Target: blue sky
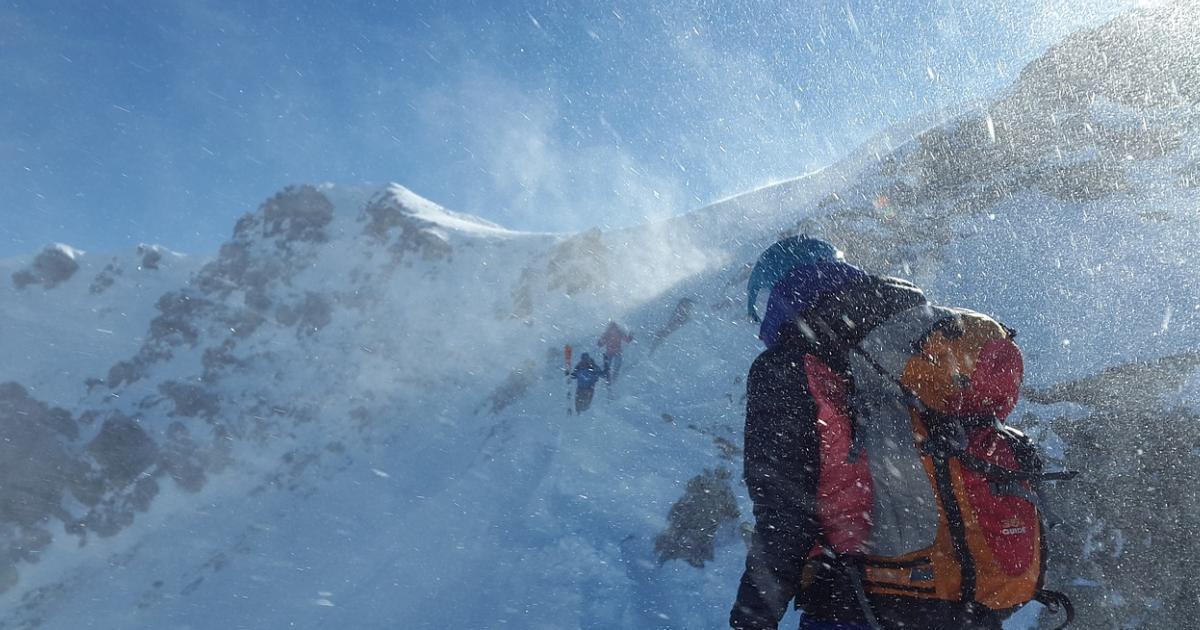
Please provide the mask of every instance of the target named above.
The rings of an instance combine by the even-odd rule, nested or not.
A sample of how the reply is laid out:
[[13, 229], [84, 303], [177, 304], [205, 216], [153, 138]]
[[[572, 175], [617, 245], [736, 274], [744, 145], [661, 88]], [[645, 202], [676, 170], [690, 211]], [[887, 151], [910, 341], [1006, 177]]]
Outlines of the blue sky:
[[682, 212], [762, 184], [799, 175], [829, 163], [877, 131], [926, 110], [993, 93], [1011, 82], [1024, 64], [1068, 32], [1109, 18], [1133, 0], [1094, 0], [1085, 11], [1067, 0], [876, 2], [852, 0], [809, 2], [686, 0], [675, 2], [491, 2], [100, 1], [7, 1], [0, 8], [0, 256], [28, 253], [57, 240], [86, 250], [109, 251], [149, 241], [187, 252], [210, 253], [231, 234], [234, 220], [287, 183], [401, 183], [438, 203], [520, 229], [557, 231], [626, 225]]

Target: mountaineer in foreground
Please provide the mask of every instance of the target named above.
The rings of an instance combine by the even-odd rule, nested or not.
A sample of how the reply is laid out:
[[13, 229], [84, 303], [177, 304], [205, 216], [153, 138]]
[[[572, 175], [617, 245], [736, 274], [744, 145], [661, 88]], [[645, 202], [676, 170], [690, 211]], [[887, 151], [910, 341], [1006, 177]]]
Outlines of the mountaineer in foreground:
[[801, 630], [923, 630], [1000, 629], [1002, 620], [1016, 608], [1034, 599], [1072, 614], [1065, 596], [1042, 589], [1047, 557], [1037, 487], [1043, 480], [1069, 478], [1069, 473], [1045, 473], [1032, 442], [1003, 422], [1016, 404], [1024, 364], [1012, 330], [979, 312], [931, 305], [920, 290], [908, 281], [871, 275], [843, 261], [841, 253], [825, 241], [801, 236], [783, 240], [766, 250], [751, 276], [750, 302], [761, 287], [772, 290], [758, 336], [768, 346], [752, 364], [748, 382], [743, 475], [755, 508], [756, 528], [729, 624], [735, 629], [775, 629], [791, 601], [804, 611]]

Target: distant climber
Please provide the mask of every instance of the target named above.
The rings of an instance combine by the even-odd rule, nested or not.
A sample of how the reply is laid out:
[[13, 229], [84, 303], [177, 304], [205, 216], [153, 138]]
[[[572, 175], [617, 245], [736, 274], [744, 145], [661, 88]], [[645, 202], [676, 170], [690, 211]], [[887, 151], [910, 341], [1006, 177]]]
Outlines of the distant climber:
[[621, 369], [623, 344], [633, 342], [633, 336], [623, 329], [614, 321], [610, 321], [605, 330], [597, 342], [597, 346], [604, 348], [603, 360], [604, 364], [604, 373], [609, 384], [617, 380]]
[[593, 397], [595, 387], [600, 378], [604, 373], [597, 365], [588, 353], [582, 353], [580, 360], [575, 366], [569, 377], [576, 380], [575, 409], [576, 413], [581, 413], [589, 408]]

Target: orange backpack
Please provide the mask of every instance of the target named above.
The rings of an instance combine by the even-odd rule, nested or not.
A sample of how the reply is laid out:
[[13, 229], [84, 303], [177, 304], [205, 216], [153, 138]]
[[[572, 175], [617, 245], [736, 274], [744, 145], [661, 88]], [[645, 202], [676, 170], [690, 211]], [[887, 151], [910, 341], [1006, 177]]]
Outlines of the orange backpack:
[[898, 312], [872, 328], [848, 353], [849, 379], [841, 378], [814, 356], [808, 357], [808, 385], [817, 404], [821, 462], [817, 507], [825, 541], [814, 554], [838, 556], [846, 563], [869, 622], [877, 627], [866, 594], [955, 601], [1004, 614], [1037, 598], [1053, 608], [1061, 605], [1073, 616], [1066, 596], [1042, 590], [1047, 552], [1037, 487], [1041, 480], [1070, 478], [1071, 473], [1045, 473], [1032, 441], [1003, 422], [1016, 404], [1024, 365], [1011, 331], [990, 317], [972, 311], [921, 305]]

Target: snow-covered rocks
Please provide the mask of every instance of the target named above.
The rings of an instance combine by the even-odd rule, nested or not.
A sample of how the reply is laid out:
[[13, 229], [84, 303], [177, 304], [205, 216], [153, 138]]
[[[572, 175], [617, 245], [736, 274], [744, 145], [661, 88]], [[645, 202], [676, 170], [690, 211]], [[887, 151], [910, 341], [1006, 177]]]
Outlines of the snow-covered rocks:
[[359, 220], [363, 224], [363, 234], [382, 244], [397, 262], [403, 260], [409, 255], [416, 256], [419, 260], [432, 261], [448, 259], [454, 251], [443, 231], [437, 229], [438, 223], [422, 218], [417, 210], [405, 204], [401, 189], [389, 187], [372, 198], [365, 207]]
[[65, 244], [55, 244], [47, 247], [35, 257], [29, 266], [12, 274], [11, 278], [14, 286], [18, 289], [23, 289], [31, 285], [39, 285], [46, 289], [52, 289], [70, 279], [79, 269], [78, 260], [84, 253]]

